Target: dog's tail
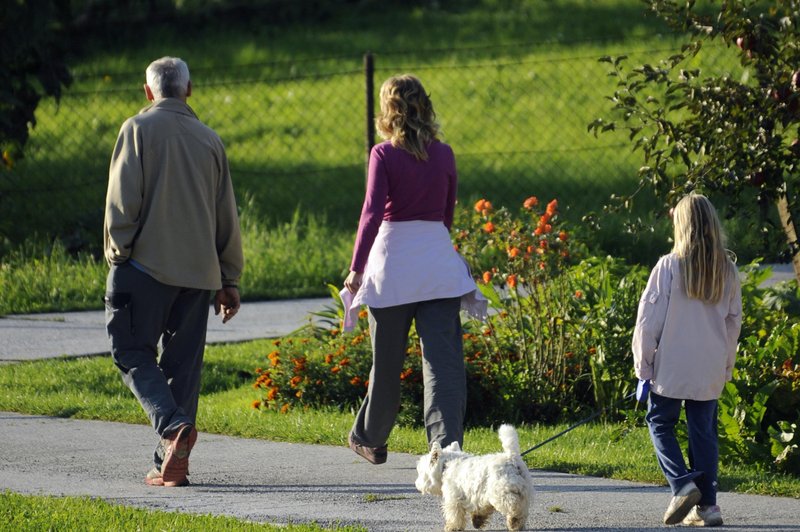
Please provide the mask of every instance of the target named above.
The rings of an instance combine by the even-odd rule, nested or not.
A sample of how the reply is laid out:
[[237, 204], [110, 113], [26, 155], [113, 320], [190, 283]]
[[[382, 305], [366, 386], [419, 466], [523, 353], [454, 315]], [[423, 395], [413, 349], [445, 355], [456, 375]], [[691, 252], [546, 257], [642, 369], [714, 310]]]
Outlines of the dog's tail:
[[498, 435], [505, 453], [514, 456], [520, 455], [520, 447], [517, 433], [514, 427], [508, 424], [502, 424], [498, 430]]

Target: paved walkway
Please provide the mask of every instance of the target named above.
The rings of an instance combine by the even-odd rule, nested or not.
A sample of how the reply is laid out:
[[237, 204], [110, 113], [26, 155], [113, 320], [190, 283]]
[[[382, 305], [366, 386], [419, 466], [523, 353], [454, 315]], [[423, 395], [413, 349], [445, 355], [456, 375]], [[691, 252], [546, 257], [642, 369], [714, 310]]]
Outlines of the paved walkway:
[[[192, 458], [192, 486], [178, 489], [149, 488], [142, 481], [156, 437], [148, 426], [33, 416], [0, 411], [0, 491], [8, 489], [19, 493], [88, 496], [143, 508], [227, 515], [249, 520], [277, 523], [304, 522], [358, 524], [379, 532], [442, 530], [443, 523], [437, 498], [417, 493], [414, 486], [416, 456], [390, 452], [388, 463], [372, 467], [343, 446], [338, 447], [269, 442], [201, 433]], [[633, 531], [663, 530], [660, 519], [670, 496], [667, 487], [532, 470], [536, 491], [527, 530]], [[66, 355], [102, 354], [107, 352], [103, 312], [16, 316], [0, 319], [0, 361], [18, 361]], [[210, 317], [209, 342], [229, 342], [284, 335], [308, 322], [308, 312], [321, 310], [331, 302], [327, 298], [280, 302], [245, 303], [236, 319], [222, 326], [218, 317]], [[719, 530], [776, 531], [800, 530], [800, 500], [721, 492], [719, 498], [726, 524]], [[503, 521], [495, 514], [486, 529], [503, 530]]]

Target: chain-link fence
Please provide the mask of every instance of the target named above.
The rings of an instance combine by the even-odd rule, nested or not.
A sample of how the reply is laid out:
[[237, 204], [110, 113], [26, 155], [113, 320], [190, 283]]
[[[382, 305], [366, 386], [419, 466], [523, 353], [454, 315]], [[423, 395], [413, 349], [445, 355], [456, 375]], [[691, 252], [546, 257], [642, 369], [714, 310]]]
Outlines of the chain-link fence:
[[[597, 48], [581, 53], [581, 46], [573, 47], [415, 51], [407, 54], [373, 54], [374, 74], [365, 69], [365, 56], [347, 56], [208, 69], [192, 68], [193, 94], [189, 102], [201, 119], [219, 133], [227, 148], [237, 196], [268, 221], [286, 220], [296, 210], [325, 217], [328, 223], [355, 230], [363, 195], [368, 135], [367, 88], [372, 83], [375, 109], [380, 83], [390, 75], [408, 72], [418, 75], [431, 95], [442, 127], [442, 138], [455, 149], [460, 180], [459, 200], [468, 203], [484, 196], [497, 205], [515, 205], [529, 195], [559, 199], [573, 221], [589, 210], [598, 210], [610, 194], [631, 191], [642, 156], [631, 152], [628, 140], [618, 135], [592, 136], [587, 130], [588, 122], [609, 112], [614, 80], [606, 74], [610, 65], [598, 62]], [[10, 172], [0, 173], [0, 230], [9, 242], [18, 242], [31, 233], [65, 236], [76, 247], [98, 247], [109, 159], [120, 123], [146, 104], [142, 87], [144, 72], [77, 73], [77, 85], [65, 94], [59, 105], [43, 101], [25, 156]], [[662, 50], [625, 51], [630, 66], [669, 56], [677, 47], [667, 43]], [[706, 51], [702, 62], [712, 65], [732, 65], [725, 47]]]

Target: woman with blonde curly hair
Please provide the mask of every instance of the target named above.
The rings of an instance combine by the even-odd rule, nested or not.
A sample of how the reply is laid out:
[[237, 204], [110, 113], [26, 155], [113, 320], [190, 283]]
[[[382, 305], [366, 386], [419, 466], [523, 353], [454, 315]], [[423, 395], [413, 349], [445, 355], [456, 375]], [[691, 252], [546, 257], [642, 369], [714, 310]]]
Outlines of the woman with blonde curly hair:
[[479, 294], [465, 262], [454, 249], [449, 234], [456, 202], [457, 180], [455, 161], [452, 148], [438, 139], [439, 130], [431, 100], [418, 79], [410, 74], [387, 79], [380, 89], [380, 112], [375, 124], [385, 141], [374, 146], [370, 154], [367, 186], [350, 268], [343, 292], [347, 313], [367, 304], [373, 356], [368, 390], [348, 438], [349, 447], [373, 464], [385, 463], [387, 456], [387, 441], [400, 407], [400, 374], [404, 363], [410, 328], [413, 321], [420, 338], [423, 352], [424, 420], [429, 444], [436, 441], [443, 447], [453, 442], [463, 444], [463, 422], [466, 405], [466, 382], [459, 310], [463, 307], [478, 317], [485, 317], [487, 303]]

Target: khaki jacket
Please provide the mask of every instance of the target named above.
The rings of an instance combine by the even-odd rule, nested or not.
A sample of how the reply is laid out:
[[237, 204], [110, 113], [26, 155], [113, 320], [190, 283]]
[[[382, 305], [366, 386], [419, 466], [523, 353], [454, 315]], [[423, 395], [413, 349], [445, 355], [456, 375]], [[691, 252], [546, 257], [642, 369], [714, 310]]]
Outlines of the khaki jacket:
[[238, 216], [228, 163], [223, 145], [217, 134], [201, 122], [190, 107], [180, 99], [166, 98], [157, 101], [123, 123], [111, 159], [104, 220], [104, 251], [108, 264], [120, 264], [132, 258], [147, 273], [162, 283], [180, 287], [213, 290], [237, 284], [244, 265]]
[[675, 253], [660, 258], [653, 270], [640, 300], [632, 344], [635, 374], [640, 379], [651, 379], [653, 392], [664, 397], [702, 401], [718, 399], [726, 382], [732, 379], [742, 319], [742, 298], [738, 273], [732, 262], [723, 297], [715, 305], [687, 297], [680, 269], [680, 260]]

